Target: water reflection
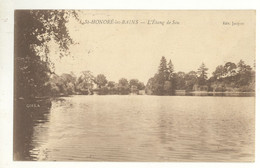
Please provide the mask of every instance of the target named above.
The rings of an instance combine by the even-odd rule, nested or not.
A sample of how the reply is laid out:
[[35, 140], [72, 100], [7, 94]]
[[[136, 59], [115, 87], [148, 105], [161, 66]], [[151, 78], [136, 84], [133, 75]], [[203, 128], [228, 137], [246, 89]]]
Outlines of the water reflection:
[[15, 116], [15, 134], [14, 144], [15, 160], [82, 161], [254, 161], [254, 97], [219, 97], [173, 96], [73, 96], [60, 99], [53, 99], [51, 107], [47, 103], [39, 108], [25, 108], [23, 104], [17, 105]]
[[[31, 154], [31, 151], [35, 149], [35, 144], [33, 141], [33, 137], [35, 133], [34, 128], [38, 125], [43, 125], [47, 122], [49, 121], [49, 116], [51, 104], [50, 100], [46, 99], [36, 100], [38, 99], [31, 99], [29, 100], [16, 100], [14, 103], [14, 144], [14, 160], [38, 160], [35, 156]], [[42, 127], [41, 132], [47, 132], [48, 127]]]
[[176, 92], [176, 96], [209, 96], [226, 97], [254, 97], [255, 95], [255, 93], [253, 92]]

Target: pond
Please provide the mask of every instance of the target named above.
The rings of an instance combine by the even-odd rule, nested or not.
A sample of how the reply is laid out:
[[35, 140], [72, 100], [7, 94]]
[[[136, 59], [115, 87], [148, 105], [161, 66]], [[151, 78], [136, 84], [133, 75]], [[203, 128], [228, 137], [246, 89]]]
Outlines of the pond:
[[19, 126], [20, 131], [15, 131], [15, 136], [21, 138], [14, 146], [18, 152], [14, 153], [16, 160], [36, 160], [59, 161], [254, 161], [255, 115], [255, 97], [236, 97], [194, 96], [143, 96], [132, 95], [120, 96], [116, 95], [104, 96], [89, 96], [79, 95], [75, 96], [53, 99], [51, 108], [44, 109], [35, 107], [32, 111], [21, 108], [16, 111], [27, 115], [31, 120]]

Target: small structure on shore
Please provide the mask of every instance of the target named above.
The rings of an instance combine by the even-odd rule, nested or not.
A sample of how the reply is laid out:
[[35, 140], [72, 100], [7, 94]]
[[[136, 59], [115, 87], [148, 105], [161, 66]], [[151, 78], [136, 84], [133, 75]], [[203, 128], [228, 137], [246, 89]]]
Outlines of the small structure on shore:
[[186, 95], [186, 90], [175, 90], [175, 95]]
[[201, 85], [195, 84], [193, 87], [193, 91], [208, 91], [209, 89], [207, 85]]

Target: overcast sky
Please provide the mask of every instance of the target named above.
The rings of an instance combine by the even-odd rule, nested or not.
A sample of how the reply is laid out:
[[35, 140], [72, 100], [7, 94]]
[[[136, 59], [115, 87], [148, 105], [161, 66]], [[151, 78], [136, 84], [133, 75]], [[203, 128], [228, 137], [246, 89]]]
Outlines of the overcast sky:
[[[71, 57], [59, 59], [53, 46], [51, 49], [51, 57], [55, 64], [57, 74], [73, 72], [78, 75], [80, 71], [89, 70], [95, 75], [100, 74], [104, 74], [108, 80], [118, 81], [122, 77], [129, 79], [136, 78], [146, 83], [148, 79], [154, 75], [157, 71], [161, 57], [165, 56], [167, 60], [171, 59], [174, 65], [175, 72], [181, 71], [188, 72], [192, 70], [196, 71], [203, 61], [209, 69], [209, 77], [215, 69], [217, 65], [223, 64], [228, 61], [236, 63], [242, 58], [247, 64], [252, 66], [255, 58], [255, 11], [155, 11], [92, 11], [84, 11], [80, 16], [82, 20], [105, 19], [128, 20], [139, 20], [139, 22], [145, 22], [145, 24], [130, 25], [116, 24], [104, 24], [96, 25], [86, 24], [82, 25], [72, 19], [67, 25], [71, 36], [78, 44], [70, 47]], [[154, 20], [160, 21], [175, 20], [181, 24], [162, 25], [160, 24], [146, 24], [148, 20]], [[239, 22], [244, 24], [239, 26], [231, 26], [233, 22]], [[223, 25], [223, 22], [229, 22], [231, 25]]]

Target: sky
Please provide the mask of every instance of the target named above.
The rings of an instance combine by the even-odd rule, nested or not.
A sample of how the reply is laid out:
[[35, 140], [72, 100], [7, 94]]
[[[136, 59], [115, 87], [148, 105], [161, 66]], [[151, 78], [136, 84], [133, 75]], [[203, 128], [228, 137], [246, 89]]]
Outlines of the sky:
[[[133, 10], [125, 11], [116, 10], [102, 11], [89, 10], [80, 12], [80, 17], [83, 21], [100, 20], [109, 20], [113, 19], [118, 21], [127, 20], [138, 20], [139, 24], [81, 24], [71, 18], [67, 25], [70, 35], [74, 41], [78, 43], [70, 47], [71, 56], [60, 59], [57, 52], [55, 45], [51, 45], [51, 58], [55, 65], [55, 72], [58, 74], [73, 72], [77, 75], [82, 71], [89, 70], [95, 75], [100, 74], [104, 74], [108, 80], [117, 81], [123, 77], [129, 80], [135, 78], [145, 83], [157, 72], [161, 57], [165, 56], [168, 62], [171, 58], [175, 72], [181, 71], [188, 72], [192, 70], [196, 71], [203, 61], [208, 69], [209, 77], [218, 65], [222, 65], [230, 61], [236, 63], [241, 59], [251, 66], [253, 65], [255, 58], [255, 11], [156, 11], [137, 11]], [[164, 24], [148, 24], [148, 22], [160, 23], [164, 22]], [[232, 26], [232, 22], [240, 24]], [[178, 22], [180, 24], [172, 24], [173, 19], [174, 23]], [[170, 20], [171, 24], [165, 24]]]

